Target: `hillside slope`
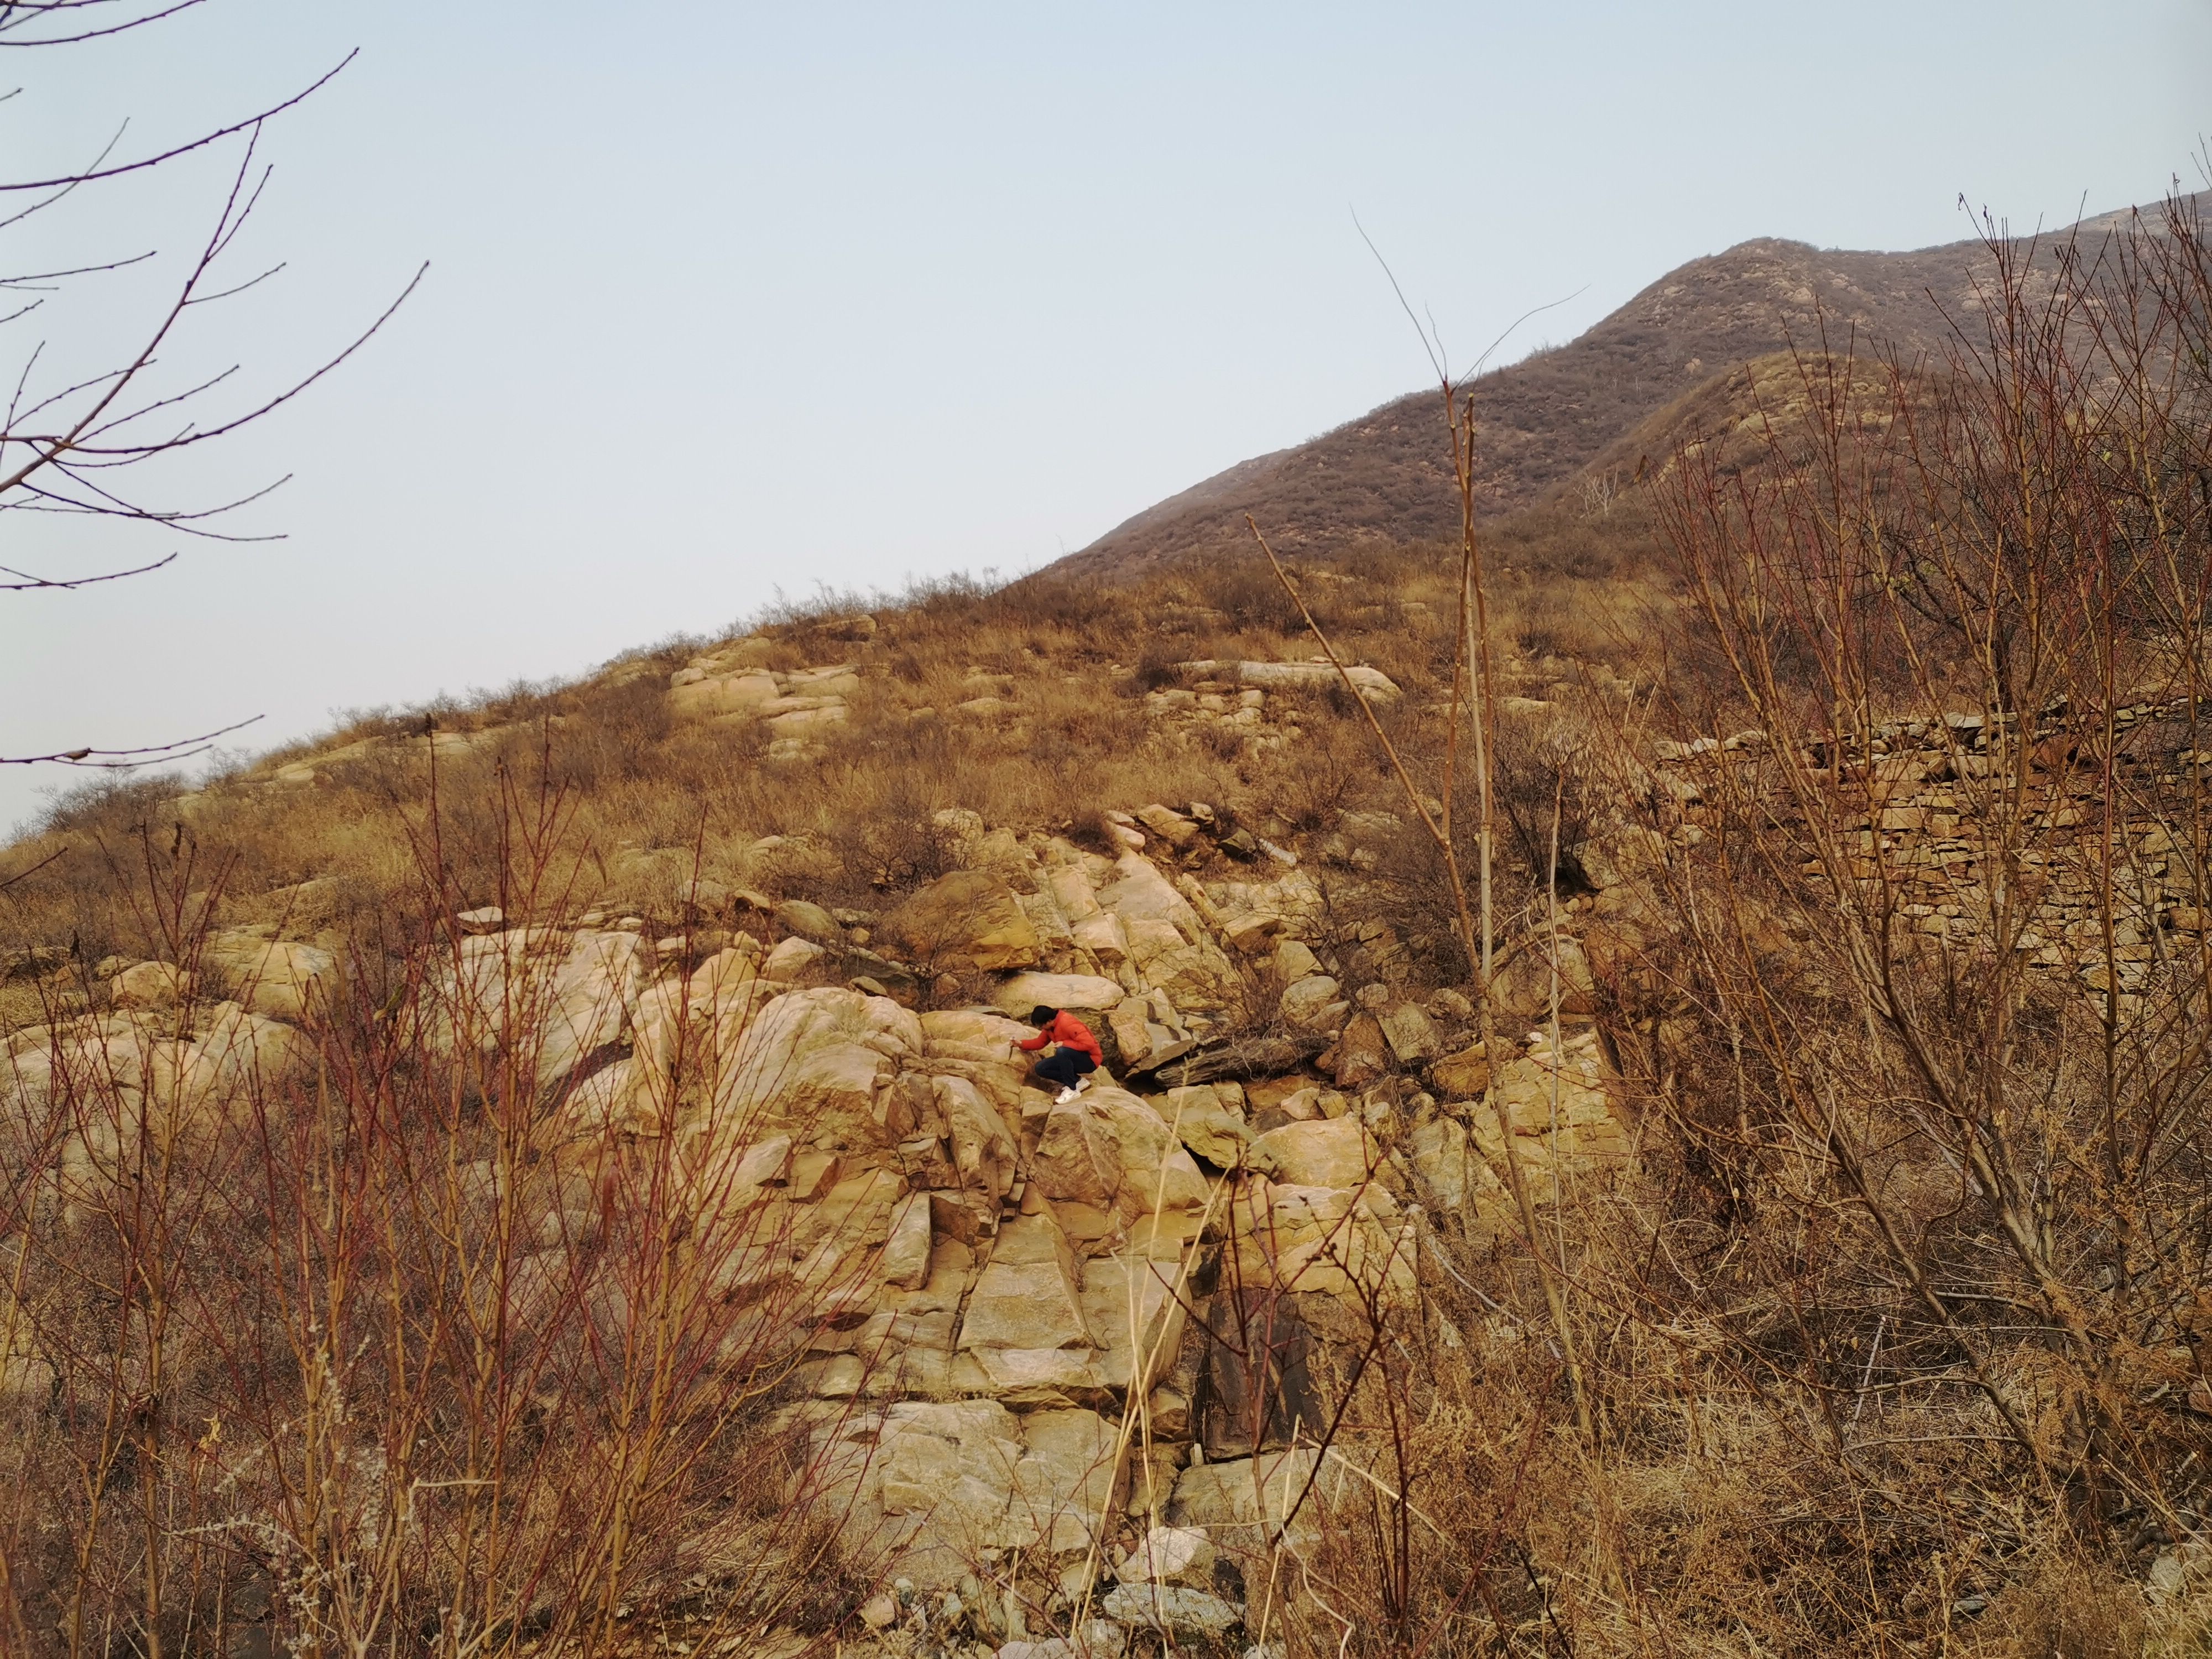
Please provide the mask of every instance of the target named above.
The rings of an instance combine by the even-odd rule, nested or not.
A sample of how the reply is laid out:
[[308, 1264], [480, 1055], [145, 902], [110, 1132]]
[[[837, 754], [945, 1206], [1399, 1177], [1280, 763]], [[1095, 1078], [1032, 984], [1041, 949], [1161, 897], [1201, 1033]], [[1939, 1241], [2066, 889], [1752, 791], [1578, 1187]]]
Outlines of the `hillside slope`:
[[[1152, 557], [1116, 581], [933, 580], [860, 611], [830, 594], [717, 639], [671, 639], [575, 682], [370, 716], [203, 781], [125, 775], [65, 798], [0, 868], [0, 1650], [242, 1654], [380, 1646], [394, 1655], [1035, 1659], [1175, 1654], [2022, 1658], [2212, 1652], [2212, 845], [2204, 665], [2212, 662], [2212, 239], [2179, 216], [2144, 285], [2064, 289], [2014, 268], [1992, 320], [2024, 343], [2002, 380], [1862, 374], [1839, 398], [1784, 352], [1711, 361], [1609, 437], [1591, 400], [1652, 396], [1585, 366], [1581, 460], [1520, 452], [1535, 502], [1486, 526], [1486, 718], [1468, 719], [1459, 561], [1437, 544], [1366, 541], [1352, 558]], [[1652, 299], [1666, 349], [1759, 338], [1755, 287], [1728, 321], [1727, 271]], [[1153, 512], [1158, 538], [1277, 487], [1298, 453], [1232, 469]], [[1310, 466], [1311, 509], [1382, 510], [1387, 476], [1364, 496]], [[2135, 356], [2081, 349], [2112, 316], [2147, 319]], [[1649, 458], [1619, 500], [1571, 487]]]
[[[1827, 251], [1795, 241], [1760, 238], [1683, 265], [1662, 276], [1571, 343], [1486, 375], [1474, 384], [1487, 510], [1503, 514], [1538, 502], [1666, 406], [1750, 359], [1817, 340], [1893, 349], [1908, 357], [1938, 348], [1954, 319], [1971, 313], [1990, 257], [1979, 240], [1906, 252]], [[1125, 579], [1164, 562], [1246, 539], [1243, 515], [1252, 514], [1279, 547], [1325, 555], [1370, 539], [1406, 543], [1454, 535], [1457, 513], [1442, 444], [1437, 392], [1425, 389], [1394, 401], [1304, 444], [1248, 459], [1137, 514], [1050, 568], [1097, 579]], [[2087, 247], [2130, 222], [2131, 210], [2084, 220], [2073, 229]], [[2046, 252], [2069, 234], [2061, 231], [2037, 245]]]

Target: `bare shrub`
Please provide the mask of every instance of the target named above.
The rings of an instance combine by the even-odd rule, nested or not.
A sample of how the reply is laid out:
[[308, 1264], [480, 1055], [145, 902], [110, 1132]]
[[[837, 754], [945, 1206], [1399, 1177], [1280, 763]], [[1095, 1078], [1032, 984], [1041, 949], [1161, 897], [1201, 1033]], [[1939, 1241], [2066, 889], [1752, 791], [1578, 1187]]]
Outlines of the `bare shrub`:
[[[526, 1639], [603, 1651], [633, 1610], [687, 1611], [695, 1637], [747, 1641], [771, 1625], [837, 1623], [862, 1590], [796, 1505], [808, 1479], [803, 1454], [770, 1417], [817, 1318], [848, 1287], [793, 1279], [785, 1210], [736, 1185], [737, 1153], [763, 1132], [737, 1117], [702, 1056], [743, 1038], [742, 1022], [697, 1020], [678, 998], [659, 1065], [604, 1104], [600, 1057], [550, 1058], [574, 1040], [532, 933], [493, 939], [504, 957], [465, 951], [448, 825], [437, 802], [413, 825], [419, 882], [399, 939], [368, 929], [304, 1030], [251, 1024], [234, 1006], [187, 1000], [89, 1042], [60, 1003], [0, 1106], [7, 1182], [0, 1190], [1, 1333], [17, 1429], [1, 1456], [11, 1496], [0, 1509], [0, 1560], [15, 1627], [60, 1650], [217, 1651], [248, 1638], [295, 1649], [454, 1653]], [[525, 791], [509, 779], [491, 806], [497, 900], [522, 915], [564, 908], [573, 807], [555, 785]], [[138, 875], [112, 872], [175, 962], [195, 968], [222, 872], [141, 833]], [[683, 1131], [620, 1140], [594, 1132], [611, 1106]], [[88, 1298], [76, 1288], [88, 1273], [111, 1291]]]
[[[2157, 234], [2032, 257], [1991, 239], [1984, 312], [1935, 376], [1808, 354], [1761, 471], [1720, 471], [1709, 447], [1676, 457], [1661, 499], [1696, 611], [1733, 684], [1676, 683], [1684, 722], [1734, 705], [1759, 730], [1696, 763], [1691, 817], [1664, 883], [1675, 940], [1621, 1035], [1710, 1218], [1695, 1227], [1711, 1268], [1680, 1270], [1735, 1352], [1802, 1401], [1850, 1502], [1908, 1536], [1923, 1528], [1903, 1498], [1939, 1443], [1954, 1445], [1972, 1523], [2056, 1549], [2069, 1531], [2140, 1561], [2199, 1525], [2198, 1425], [2163, 1403], [2197, 1365], [2197, 1289], [2166, 1264], [2197, 1255], [2205, 1194], [2198, 1107], [2207, 1085], [2203, 938], [2158, 920], [2203, 910], [2203, 809], [2192, 772], [2170, 757], [2196, 741], [2210, 523], [2190, 480], [2201, 466], [2204, 382], [2186, 343], [2204, 309], [2203, 238], [2187, 206], [2177, 204]], [[2125, 1589], [2041, 1591], [2015, 1593], [2031, 1650], [2124, 1651], [2140, 1629]], [[1863, 1615], [1870, 1630], [1921, 1609], [1876, 1592]]]

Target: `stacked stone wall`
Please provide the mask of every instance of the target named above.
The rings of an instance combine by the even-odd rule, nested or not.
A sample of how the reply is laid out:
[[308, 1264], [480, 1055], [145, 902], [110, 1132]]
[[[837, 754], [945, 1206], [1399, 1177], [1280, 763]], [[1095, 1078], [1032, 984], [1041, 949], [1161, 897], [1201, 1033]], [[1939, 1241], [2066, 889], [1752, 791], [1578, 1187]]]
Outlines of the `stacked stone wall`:
[[2203, 865], [2212, 747], [2186, 702], [2137, 702], [2090, 714], [2052, 710], [2036, 719], [1967, 714], [1882, 721], [1865, 741], [1808, 744], [1792, 757], [1808, 789], [1792, 789], [1764, 732], [1660, 744], [1656, 757], [1664, 790], [1690, 836], [1764, 824], [1803, 839], [1809, 835], [1805, 800], [1829, 816], [1818, 830], [1838, 839], [1843, 862], [1867, 895], [1887, 897], [1899, 922], [1919, 933], [1962, 945], [2003, 937], [2036, 972], [2075, 975], [2091, 988], [2139, 994], [2161, 962], [2205, 932]]

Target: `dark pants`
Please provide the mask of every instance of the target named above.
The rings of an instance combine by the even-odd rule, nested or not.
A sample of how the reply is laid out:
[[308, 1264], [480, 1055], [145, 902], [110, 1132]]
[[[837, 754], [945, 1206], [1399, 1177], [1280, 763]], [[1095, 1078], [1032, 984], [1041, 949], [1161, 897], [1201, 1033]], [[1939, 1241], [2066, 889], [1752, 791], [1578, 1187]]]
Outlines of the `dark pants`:
[[1096, 1070], [1097, 1063], [1085, 1052], [1060, 1045], [1052, 1054], [1038, 1062], [1034, 1068], [1036, 1075], [1051, 1080], [1065, 1089], [1073, 1087], [1078, 1079]]

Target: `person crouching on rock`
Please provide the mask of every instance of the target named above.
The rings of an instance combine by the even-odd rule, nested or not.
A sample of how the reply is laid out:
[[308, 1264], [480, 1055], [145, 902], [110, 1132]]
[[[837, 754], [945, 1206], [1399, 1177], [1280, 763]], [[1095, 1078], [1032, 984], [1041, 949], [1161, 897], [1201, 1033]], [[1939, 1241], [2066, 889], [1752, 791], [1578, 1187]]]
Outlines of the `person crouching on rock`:
[[1090, 1085], [1090, 1075], [1103, 1061], [1103, 1051], [1097, 1038], [1083, 1023], [1066, 1012], [1040, 1005], [1031, 1009], [1030, 1023], [1039, 1029], [1036, 1036], [1013, 1045], [1022, 1051], [1034, 1053], [1051, 1042], [1058, 1045], [1053, 1053], [1036, 1064], [1029, 1074], [1030, 1080], [1057, 1086], [1056, 1104], [1071, 1101]]

